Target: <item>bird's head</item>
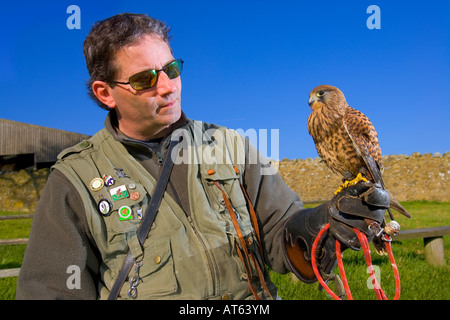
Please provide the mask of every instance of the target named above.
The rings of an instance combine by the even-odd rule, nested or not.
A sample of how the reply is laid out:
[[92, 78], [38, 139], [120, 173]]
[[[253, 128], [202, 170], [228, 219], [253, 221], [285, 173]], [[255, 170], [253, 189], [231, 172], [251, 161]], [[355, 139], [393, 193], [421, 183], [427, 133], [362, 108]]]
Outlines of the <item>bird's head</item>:
[[313, 111], [317, 110], [324, 107], [327, 107], [335, 109], [340, 112], [344, 112], [346, 107], [348, 106], [344, 95], [341, 90], [333, 86], [327, 85], [320, 85], [312, 90], [309, 95], [309, 105]]

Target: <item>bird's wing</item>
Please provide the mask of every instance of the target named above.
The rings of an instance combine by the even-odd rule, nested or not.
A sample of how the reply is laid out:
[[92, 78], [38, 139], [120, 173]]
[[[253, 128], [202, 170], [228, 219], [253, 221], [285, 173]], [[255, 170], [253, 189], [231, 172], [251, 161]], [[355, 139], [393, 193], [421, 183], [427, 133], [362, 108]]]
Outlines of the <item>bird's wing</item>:
[[379, 145], [377, 134], [373, 125], [367, 117], [361, 112], [349, 107], [344, 117], [343, 122], [347, 132], [349, 135], [357, 152], [361, 157], [366, 165], [368, 171], [372, 177], [375, 183], [380, 183], [383, 188], [384, 186], [382, 175], [383, 169], [381, 157], [381, 151]]
[[389, 195], [390, 201], [390, 206], [402, 214], [411, 219], [411, 215], [406, 210], [398, 201], [385, 187], [382, 177], [383, 168], [382, 164], [381, 151], [379, 146], [377, 134], [373, 125], [365, 115], [359, 111], [349, 107], [343, 119], [344, 126], [351, 139], [356, 150], [363, 160], [369, 173], [372, 177], [374, 183], [379, 183], [383, 189], [385, 189]]

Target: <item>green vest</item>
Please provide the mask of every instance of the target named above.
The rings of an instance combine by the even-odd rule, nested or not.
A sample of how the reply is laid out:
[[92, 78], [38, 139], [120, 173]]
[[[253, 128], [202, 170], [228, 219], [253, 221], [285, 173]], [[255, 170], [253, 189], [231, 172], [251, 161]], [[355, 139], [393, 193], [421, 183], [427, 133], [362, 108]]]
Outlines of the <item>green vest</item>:
[[[212, 181], [218, 181], [226, 191], [239, 217], [239, 225], [244, 236], [251, 242], [256, 242], [245, 199], [238, 182], [245, 166], [245, 148], [242, 139], [235, 131], [224, 128], [208, 128], [206, 124], [195, 121], [185, 129], [173, 132], [183, 135], [182, 146], [184, 151], [174, 158], [175, 165], [181, 162], [188, 163], [188, 189], [191, 216], [187, 215], [170, 195], [166, 192], [151, 230], [143, 248], [139, 245], [136, 234], [141, 214], [145, 214], [156, 181], [105, 128], [101, 130], [91, 138], [63, 151], [54, 167], [64, 173], [77, 189], [83, 202], [90, 231], [103, 260], [100, 269], [99, 289], [100, 299], [106, 299], [129, 249], [135, 258], [143, 259], [139, 274], [141, 281], [138, 286], [138, 299], [245, 299], [251, 297], [245, 269], [236, 251], [237, 234], [225, 206], [222, 193]], [[126, 281], [119, 298], [126, 298], [130, 286]], [[274, 295], [276, 290], [266, 273], [266, 282]], [[102, 176], [107, 183], [114, 179], [114, 184], [101, 183]], [[259, 256], [256, 244], [252, 251]], [[233, 169], [234, 165], [239, 168], [239, 174]], [[133, 277], [133, 267], [128, 278]], [[104, 213], [100, 213], [100, 202]]]

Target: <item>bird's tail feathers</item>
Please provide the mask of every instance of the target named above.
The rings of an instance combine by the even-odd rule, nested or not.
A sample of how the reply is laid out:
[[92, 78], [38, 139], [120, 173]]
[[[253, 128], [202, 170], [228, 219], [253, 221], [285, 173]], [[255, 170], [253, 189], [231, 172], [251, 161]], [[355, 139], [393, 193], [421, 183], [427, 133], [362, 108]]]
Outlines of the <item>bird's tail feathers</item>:
[[374, 183], [381, 185], [384, 189], [384, 183], [382, 177], [381, 171], [379, 166], [373, 157], [368, 153], [367, 152], [364, 158], [365, 163]]
[[384, 190], [388, 193], [390, 200], [390, 207], [394, 209], [403, 215], [409, 218], [411, 218], [411, 216], [407, 211], [392, 194], [386, 189]]
[[[388, 194], [390, 199], [390, 206], [397, 211], [403, 215], [409, 218], [411, 218], [411, 216], [407, 211], [391, 193], [386, 189], [382, 176], [381, 171], [378, 165], [372, 156], [365, 156], [365, 160], [368, 167], [369, 171], [372, 176], [373, 181], [375, 184], [379, 184]], [[390, 215], [392, 215], [390, 211]]]

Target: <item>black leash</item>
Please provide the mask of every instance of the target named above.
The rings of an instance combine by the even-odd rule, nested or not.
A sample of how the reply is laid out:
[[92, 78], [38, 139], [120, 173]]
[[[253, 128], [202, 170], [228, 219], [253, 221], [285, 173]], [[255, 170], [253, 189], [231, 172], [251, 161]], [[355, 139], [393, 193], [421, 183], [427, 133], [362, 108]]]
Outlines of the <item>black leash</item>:
[[[171, 140], [165, 161], [164, 161], [161, 173], [157, 182], [146, 213], [141, 222], [137, 232], [137, 237], [141, 246], [143, 246], [152, 225], [154, 221], [160, 205], [163, 196], [173, 167], [172, 150], [178, 142]], [[136, 265], [137, 271], [141, 264], [133, 258], [131, 251], [129, 251], [122, 266], [108, 297], [108, 300], [116, 300], [118, 297], [125, 281], [133, 265]], [[137, 277], [135, 283], [134, 280], [128, 293], [130, 297], [134, 297], [137, 295], [137, 291], [136, 287], [140, 278]]]

